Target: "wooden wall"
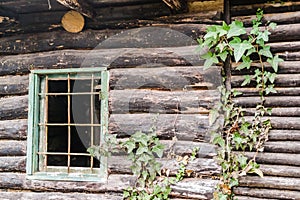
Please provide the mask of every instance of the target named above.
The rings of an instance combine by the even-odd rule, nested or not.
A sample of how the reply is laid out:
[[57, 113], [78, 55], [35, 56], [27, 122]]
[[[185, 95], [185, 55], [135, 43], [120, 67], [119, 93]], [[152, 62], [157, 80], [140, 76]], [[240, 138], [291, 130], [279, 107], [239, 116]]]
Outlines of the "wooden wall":
[[[67, 33], [59, 25], [61, 17], [67, 9], [51, 0], [52, 10], [48, 9], [47, 1], [35, 0], [28, 3], [24, 0], [19, 8], [20, 2], [5, 0], [0, 3], [2, 19], [0, 29], [0, 138], [0, 197], [38, 199], [47, 192], [47, 196], [52, 197], [91, 199], [121, 199], [122, 189], [128, 186], [133, 180], [128, 167], [130, 163], [122, 157], [115, 156], [108, 160], [110, 174], [107, 184], [72, 182], [26, 180], [25, 173], [27, 122], [28, 75], [30, 68], [55, 68], [80, 67], [88, 52], [107, 38], [121, 32], [126, 28], [143, 27], [147, 26], [169, 28], [185, 34], [194, 39], [204, 34], [205, 28], [210, 24], [220, 23], [220, 14], [216, 12], [187, 14], [163, 17], [170, 14], [170, 10], [160, 1], [138, 0], [118, 0], [114, 1], [98, 0], [93, 1], [100, 15], [94, 20], [88, 20], [83, 32], [76, 34]], [[172, 136], [176, 135], [179, 139], [173, 151], [181, 155], [189, 153], [194, 146], [201, 146], [202, 150], [211, 147], [207, 142], [207, 111], [219, 96], [213, 91], [207, 91], [209, 83], [202, 78], [210, 75], [208, 71], [203, 71], [202, 64], [195, 55], [194, 47], [179, 47], [174, 43], [169, 52], [153, 47], [147, 50], [136, 49], [119, 57], [110, 67], [111, 78], [110, 83], [110, 132], [118, 134], [122, 137], [128, 137], [128, 133], [147, 127], [158, 111], [158, 121], [162, 121], [157, 127], [159, 136], [167, 146], [172, 144]], [[300, 1], [291, 1], [284, 4], [266, 4], [259, 0], [249, 0], [245, 2], [232, 0], [232, 9], [233, 19], [239, 18], [249, 25], [257, 7], [263, 7], [266, 11], [265, 19], [277, 22], [279, 26], [272, 34], [270, 44], [273, 52], [278, 53], [286, 61], [280, 64], [278, 77], [276, 81], [278, 93], [267, 98], [267, 104], [274, 107], [272, 116], [273, 128], [265, 148], [265, 152], [259, 155], [258, 159], [266, 176], [262, 179], [255, 176], [248, 176], [242, 179], [241, 186], [235, 189], [240, 199], [299, 199], [300, 169], [300, 104], [300, 69], [298, 65], [300, 61], [300, 34]], [[174, 187], [173, 198], [210, 199], [216, 180], [211, 179], [221, 171], [212, 157], [212, 153], [201, 155], [188, 167], [196, 172]], [[241, 74], [252, 73], [233, 71], [232, 86], [244, 92], [243, 96], [236, 99], [238, 103], [248, 108], [250, 116], [259, 97], [253, 87], [240, 88]], [[155, 86], [139, 87], [142, 83], [151, 82], [156, 77], [155, 81], [164, 81], [170, 72], [177, 75], [191, 84], [186, 87], [186, 81], [178, 82], [178, 77], [171, 76], [167, 80], [168, 89]], [[171, 169], [171, 174], [175, 173], [177, 162], [161, 159], [164, 166]], [[172, 52], [176, 52], [197, 62], [193, 65], [181, 56]], [[112, 49], [100, 52], [107, 57], [111, 56]], [[133, 80], [122, 84], [118, 84], [122, 78]], [[145, 60], [158, 65], [145, 65]], [[129, 104], [131, 109], [119, 109]], [[182, 101], [180, 110], [178, 106], [178, 98]], [[131, 95], [130, 99], [126, 98], [129, 91]], [[205, 95], [208, 98], [198, 99]], [[188, 92], [181, 89], [189, 88]]]

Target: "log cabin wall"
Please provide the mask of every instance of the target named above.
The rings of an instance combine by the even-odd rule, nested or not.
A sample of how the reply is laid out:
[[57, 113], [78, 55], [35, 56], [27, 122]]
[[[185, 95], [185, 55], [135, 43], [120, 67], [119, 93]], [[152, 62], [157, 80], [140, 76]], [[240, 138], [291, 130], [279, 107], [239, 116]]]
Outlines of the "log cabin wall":
[[[54, 1], [50, 1], [52, 9], [49, 10], [47, 1], [35, 0], [30, 2], [5, 0], [0, 3], [1, 24], [0, 53], [1, 51], [0, 65], [0, 197], [10, 199], [39, 199], [45, 195], [54, 198], [93, 199], [121, 199], [122, 189], [127, 187], [132, 180], [128, 161], [119, 155], [109, 159], [110, 175], [107, 184], [92, 183], [26, 180], [25, 175], [28, 87], [28, 73], [31, 68], [56, 68], [79, 67], [85, 58], [86, 53], [107, 38], [126, 29], [148, 26], [168, 28], [179, 31], [194, 39], [202, 35], [208, 24], [220, 23], [220, 13], [216, 12], [172, 15], [169, 9], [160, 1], [139, 0], [93, 1], [98, 13], [96, 20], [87, 19], [84, 31], [77, 34], [69, 34], [60, 27], [60, 19], [67, 9]], [[176, 55], [154, 48], [149, 51], [133, 51], [134, 53], [123, 55], [110, 66], [111, 79], [110, 108], [110, 132], [118, 134], [121, 138], [128, 137], [128, 133], [145, 128], [153, 118], [145, 114], [161, 112], [158, 117], [167, 123], [157, 127], [159, 136], [166, 145], [172, 144], [172, 136], [177, 135], [179, 139], [174, 149], [176, 153], [183, 155], [189, 152], [194, 146], [209, 145], [205, 137], [207, 132], [207, 111], [218, 95], [211, 91], [203, 90], [205, 83], [202, 78], [205, 74], [199, 61], [198, 65], [192, 65]], [[300, 1], [292, 1], [282, 4], [267, 4], [259, 0], [248, 0], [247, 2], [233, 1], [231, 7], [233, 18], [242, 19], [246, 24], [250, 23], [257, 7], [263, 7], [267, 14], [264, 18], [278, 23], [279, 27], [273, 33], [270, 44], [273, 51], [281, 55], [285, 60], [280, 66], [277, 81], [278, 93], [266, 99], [269, 106], [274, 107], [272, 116], [273, 128], [270, 135], [270, 139], [265, 148], [265, 152], [259, 155], [258, 159], [266, 176], [262, 179], [255, 176], [248, 176], [242, 179], [241, 184], [235, 191], [240, 199], [299, 199], [300, 171], [300, 137], [299, 110], [300, 90], [299, 85], [300, 69], [298, 65], [300, 61], [299, 23]], [[201, 199], [210, 199], [216, 181], [211, 177], [220, 173], [220, 169], [212, 158], [213, 154], [209, 154], [204, 157], [200, 155], [189, 167], [196, 173], [174, 187], [174, 198]], [[169, 84], [167, 90], [156, 86], [136, 88], [138, 81], [148, 80], [155, 75], [163, 80], [172, 71], [188, 79], [192, 86], [188, 93], [184, 93], [182, 88], [187, 85]], [[251, 113], [258, 99], [257, 92], [252, 87], [240, 88], [241, 75], [249, 72], [233, 71], [232, 86], [244, 92], [243, 96], [236, 99], [238, 103], [248, 108]], [[212, 95], [190, 108], [178, 109], [176, 98], [186, 96], [186, 106], [194, 97], [203, 96], [203, 93]], [[159, 69], [136, 68], [145, 64], [145, 59], [164, 64]], [[174, 44], [176, 50], [195, 59], [192, 47], [182, 49]], [[175, 173], [176, 163], [162, 158], [161, 162], [171, 170], [171, 174]], [[128, 84], [115, 86], [122, 75], [133, 81]], [[130, 114], [120, 108], [129, 102], [137, 102], [130, 104]], [[131, 99], [126, 99], [126, 92], [135, 89]], [[138, 76], [147, 72], [149, 77]], [[115, 124], [123, 121], [122, 128]], [[104, 56], [110, 51], [103, 51]], [[140, 122], [138, 127], [136, 122]]]

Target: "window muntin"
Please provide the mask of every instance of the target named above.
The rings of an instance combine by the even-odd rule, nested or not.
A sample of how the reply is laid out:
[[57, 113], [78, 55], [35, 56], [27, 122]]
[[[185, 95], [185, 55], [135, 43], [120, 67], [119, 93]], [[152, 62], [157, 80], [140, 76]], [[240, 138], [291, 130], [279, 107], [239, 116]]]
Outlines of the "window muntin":
[[108, 71], [104, 68], [80, 68], [76, 69], [44, 70], [33, 70], [30, 76], [29, 103], [28, 132], [27, 169], [28, 178], [54, 180], [103, 181], [107, 174], [107, 162], [105, 158], [95, 159], [85, 150], [92, 145], [99, 145], [103, 140], [104, 134], [106, 134], [108, 125]]

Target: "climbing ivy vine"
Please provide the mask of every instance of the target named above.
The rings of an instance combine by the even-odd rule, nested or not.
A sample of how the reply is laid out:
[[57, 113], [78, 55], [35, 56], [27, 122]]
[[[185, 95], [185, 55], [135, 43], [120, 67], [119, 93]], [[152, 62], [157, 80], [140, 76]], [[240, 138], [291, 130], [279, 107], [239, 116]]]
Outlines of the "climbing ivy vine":
[[[263, 145], [268, 139], [268, 134], [271, 127], [271, 121], [264, 116], [271, 114], [271, 108], [265, 107], [265, 96], [271, 93], [276, 93], [274, 85], [279, 62], [284, 61], [276, 55], [273, 55], [269, 47], [266, 43], [269, 40], [270, 30], [277, 28], [275, 23], [262, 24], [263, 12], [260, 8], [257, 12], [256, 17], [252, 22], [252, 28], [247, 30], [241, 21], [236, 20], [230, 24], [214, 25], [207, 28], [207, 32], [204, 37], [198, 40], [200, 48], [208, 48], [208, 52], [200, 56], [205, 60], [204, 65], [206, 69], [215, 64], [225, 63], [226, 59], [230, 56], [230, 62], [236, 63], [236, 70], [247, 70], [254, 73], [250, 75], [245, 75], [241, 86], [245, 86], [251, 84], [255, 84], [260, 97], [260, 101], [257, 105], [253, 117], [244, 116], [245, 109], [235, 103], [232, 98], [243, 93], [225, 87], [226, 78], [224, 75], [223, 84], [220, 88], [221, 96], [221, 102], [214, 107], [210, 112], [209, 121], [214, 130], [212, 132], [212, 143], [218, 146], [218, 152], [217, 159], [222, 169], [219, 183], [214, 194], [214, 199], [221, 200], [234, 199], [234, 195], [232, 189], [239, 184], [239, 177], [246, 175], [248, 173], [255, 173], [262, 177], [264, 175], [256, 162], [257, 153], [263, 151]], [[246, 150], [255, 152], [252, 157], [248, 157], [244, 154]]]

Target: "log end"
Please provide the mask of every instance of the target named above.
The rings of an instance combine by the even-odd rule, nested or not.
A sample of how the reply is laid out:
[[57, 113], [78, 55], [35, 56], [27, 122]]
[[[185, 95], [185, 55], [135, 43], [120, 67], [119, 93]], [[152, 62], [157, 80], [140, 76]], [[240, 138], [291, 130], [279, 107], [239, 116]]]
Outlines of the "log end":
[[79, 12], [72, 10], [70, 11], [69, 11], [63, 16], [61, 21], [62, 23], [63, 28], [67, 31], [73, 33], [77, 33], [81, 31], [82, 31], [83, 28], [85, 23], [84, 18]]

